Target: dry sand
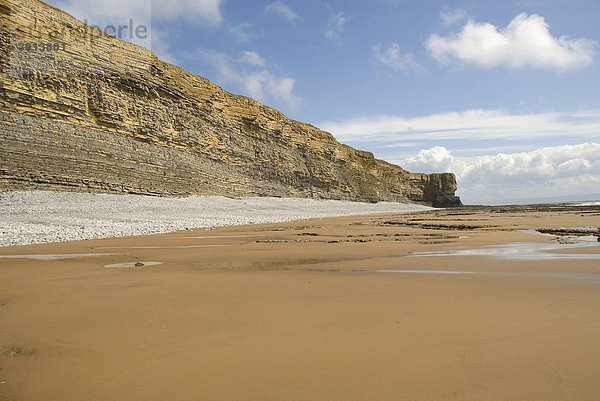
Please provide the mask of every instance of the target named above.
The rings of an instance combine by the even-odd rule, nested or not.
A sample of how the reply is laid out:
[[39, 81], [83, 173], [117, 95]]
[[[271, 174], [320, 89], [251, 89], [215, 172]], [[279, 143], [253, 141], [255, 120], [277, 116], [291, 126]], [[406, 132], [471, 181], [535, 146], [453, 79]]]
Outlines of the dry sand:
[[[159, 235], [0, 248], [0, 400], [214, 400], [545, 400], [600, 400], [600, 247], [592, 242], [565, 246], [550, 251], [532, 251], [522, 245], [555, 248], [555, 237], [518, 232], [526, 229], [600, 226], [600, 206], [571, 208], [514, 208], [443, 210], [407, 215], [384, 215], [319, 219], [286, 223], [193, 230]], [[105, 268], [105, 264], [163, 262], [158, 265]], [[468, 255], [490, 249], [490, 255], [515, 251], [509, 258]], [[377, 272], [383, 270], [405, 270], [413, 273]], [[524, 257], [529, 253], [538, 252], [539, 258]], [[438, 271], [422, 275], [415, 271]]]

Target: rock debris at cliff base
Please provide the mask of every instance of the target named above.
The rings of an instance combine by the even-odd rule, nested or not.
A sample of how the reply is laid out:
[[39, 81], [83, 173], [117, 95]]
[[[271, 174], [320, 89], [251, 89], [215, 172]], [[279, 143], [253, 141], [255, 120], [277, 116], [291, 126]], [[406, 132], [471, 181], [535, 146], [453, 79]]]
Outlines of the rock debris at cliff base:
[[19, 191], [0, 194], [0, 246], [23, 245], [27, 244], [162, 233], [192, 228], [290, 221], [311, 218], [392, 212], [411, 212], [431, 209], [420, 205], [385, 202], [375, 203], [365, 203], [345, 201], [280, 198], [248, 198], [234, 199], [216, 196], [193, 196], [178, 198], [165, 198], [137, 195], [92, 194], [82, 193], [39, 191]]

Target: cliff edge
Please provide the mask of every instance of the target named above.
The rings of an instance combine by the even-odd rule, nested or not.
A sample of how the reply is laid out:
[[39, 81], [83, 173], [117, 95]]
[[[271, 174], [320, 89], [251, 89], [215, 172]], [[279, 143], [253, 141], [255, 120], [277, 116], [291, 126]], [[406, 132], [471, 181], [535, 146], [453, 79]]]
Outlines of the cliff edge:
[[60, 10], [38, 0], [0, 0], [0, 80], [0, 190], [25, 189], [46, 189], [178, 196], [192, 194], [243, 196], [301, 197], [366, 201], [412, 201], [440, 207], [460, 205], [454, 174], [421, 174], [408, 172], [400, 167], [374, 158], [372, 154], [338, 143], [332, 135], [313, 126], [288, 119], [281, 113], [246, 97], [230, 94], [206, 79], [159, 60], [148, 50], [93, 29]]

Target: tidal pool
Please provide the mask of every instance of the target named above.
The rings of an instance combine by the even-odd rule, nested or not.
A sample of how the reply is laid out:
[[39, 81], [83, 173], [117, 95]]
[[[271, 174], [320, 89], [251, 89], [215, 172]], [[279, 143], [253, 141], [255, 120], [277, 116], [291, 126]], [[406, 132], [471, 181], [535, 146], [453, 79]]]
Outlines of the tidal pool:
[[[569, 243], [550, 242], [546, 243], [522, 242], [516, 242], [472, 248], [466, 248], [466, 247], [441, 251], [419, 252], [414, 252], [406, 257], [457, 256], [476, 256], [500, 259], [531, 260], [564, 259], [600, 259], [600, 253], [565, 253], [551, 252], [557, 250], [596, 247], [600, 245], [596, 236], [591, 235], [589, 236], [565, 236], [560, 238], [564, 239], [568, 239]], [[548, 234], [543, 234], [536, 231], [528, 230], [523, 230], [522, 232], [536, 235], [555, 236]]]
[[600, 274], [594, 273], [584, 274], [586, 273], [545, 273], [523, 272], [496, 272], [474, 271], [458, 271], [436, 270], [410, 270], [386, 269], [384, 270], [376, 270], [372, 272], [379, 273], [412, 274], [433, 275], [478, 275], [493, 276], [516, 277], [539, 278], [544, 278], [564, 280], [585, 283], [600, 283]]
[[103, 266], [106, 268], [123, 268], [144, 267], [148, 266], [159, 265], [163, 263], [164, 262], [148, 261], [138, 261], [136, 262], [130, 262], [120, 263], [110, 264]]
[[85, 257], [89, 257], [110, 256], [120, 255], [122, 254], [108, 253], [87, 253], [83, 254], [34, 254], [26, 255], [28, 254], [5, 255], [0, 255], [0, 258], [13, 259], [24, 259], [47, 260], [53, 260], [72, 259]]

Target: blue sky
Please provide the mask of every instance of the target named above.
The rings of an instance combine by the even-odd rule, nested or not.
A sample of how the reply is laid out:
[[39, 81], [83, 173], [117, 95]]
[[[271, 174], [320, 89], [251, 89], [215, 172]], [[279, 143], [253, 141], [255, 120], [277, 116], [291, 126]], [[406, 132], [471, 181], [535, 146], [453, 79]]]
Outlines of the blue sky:
[[50, 3], [99, 25], [135, 19], [152, 26], [152, 41], [141, 44], [152, 48], [159, 57], [209, 79], [231, 92], [250, 96], [285, 113], [289, 117], [318, 126], [334, 134], [338, 140], [416, 172], [456, 172], [459, 183], [459, 194], [467, 203], [501, 203], [508, 200], [574, 196], [581, 199], [600, 198], [600, 106], [599, 31], [600, 2], [589, 0], [412, 1], [408, 0], [337, 1], [314, 0], [292, 1], [180, 0], [176, 2], [141, 0], [54, 0]]

